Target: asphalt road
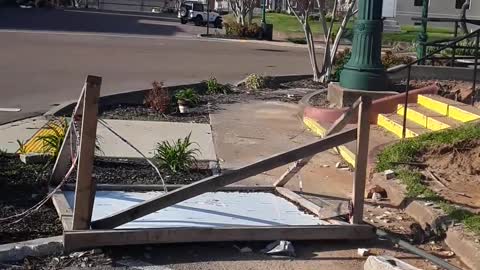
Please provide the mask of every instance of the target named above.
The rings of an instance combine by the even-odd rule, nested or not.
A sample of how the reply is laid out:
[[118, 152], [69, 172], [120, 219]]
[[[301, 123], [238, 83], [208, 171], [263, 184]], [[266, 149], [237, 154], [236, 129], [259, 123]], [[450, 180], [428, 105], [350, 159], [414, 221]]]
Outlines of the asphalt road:
[[[96, 12], [47, 10], [35, 9], [2, 9], [0, 13], [0, 38], [2, 46], [0, 51], [0, 124], [47, 111], [52, 105], [74, 99], [78, 96], [87, 74], [103, 76], [102, 95], [125, 91], [149, 88], [154, 80], [163, 81], [167, 84], [188, 83], [206, 79], [211, 76], [217, 77], [221, 82], [236, 82], [251, 73], [284, 75], [289, 74], [304, 74], [310, 72], [306, 48], [276, 46], [244, 42], [214, 41], [196, 38], [196, 34], [206, 31], [204, 27], [196, 27], [192, 25], [181, 25], [175, 18], [164, 18], [149, 14], [126, 14], [115, 12], [102, 13]], [[1, 108], [20, 108], [21, 112], [4, 112]]]

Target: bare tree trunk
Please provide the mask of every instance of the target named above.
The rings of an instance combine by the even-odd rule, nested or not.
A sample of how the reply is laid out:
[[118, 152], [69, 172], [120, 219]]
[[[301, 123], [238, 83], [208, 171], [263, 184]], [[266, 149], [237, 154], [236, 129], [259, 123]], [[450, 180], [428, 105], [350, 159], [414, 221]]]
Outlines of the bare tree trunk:
[[468, 33], [467, 23], [465, 22], [466, 18], [466, 13], [470, 6], [470, 1], [472, 0], [466, 0], [463, 4], [461, 10], [461, 12], [460, 19], [464, 21], [461, 21], [461, 28], [465, 35], [469, 34]]
[[[330, 26], [326, 29], [328, 29], [327, 36], [325, 44], [325, 50], [322, 68], [321, 74], [323, 74], [322, 78], [321, 79], [322, 81], [326, 81], [325, 76], [326, 71], [331, 65], [331, 59], [330, 42], [333, 31], [333, 28], [336, 16], [337, 6], [339, 0], [333, 0], [335, 1], [333, 7], [332, 14], [332, 18], [330, 24]], [[326, 24], [326, 17], [325, 10], [320, 10], [320, 14], [323, 14], [323, 20]], [[316, 1], [320, 1], [322, 0], [318, 0]]]
[[359, 10], [352, 10], [355, 6], [356, 0], [351, 0], [348, 9], [335, 38], [332, 48], [330, 52], [330, 66], [327, 67], [326, 72], [323, 78], [324, 82], [330, 78], [335, 58], [341, 38], [351, 17], [355, 15], [358, 11]]
[[253, 10], [254, 12], [253, 8], [250, 8], [249, 12], [248, 13], [248, 19], [247, 21], [249, 26], [252, 22], [253, 18]]
[[309, 14], [310, 10], [311, 2], [304, 3], [303, 7], [303, 11], [300, 17], [297, 10], [292, 7], [291, 0], [287, 0], [287, 4], [289, 9], [294, 15], [301, 24], [303, 28], [307, 44], [310, 62], [312, 67], [313, 79], [315, 81], [319, 81], [320, 75], [316, 58], [313, 35], [310, 26], [308, 19]]
[[305, 20], [304, 29], [304, 31], [307, 43], [310, 60], [312, 66], [313, 76], [313, 80], [317, 83], [320, 79], [320, 73], [318, 67], [315, 50], [313, 34], [312, 33], [308, 20]]

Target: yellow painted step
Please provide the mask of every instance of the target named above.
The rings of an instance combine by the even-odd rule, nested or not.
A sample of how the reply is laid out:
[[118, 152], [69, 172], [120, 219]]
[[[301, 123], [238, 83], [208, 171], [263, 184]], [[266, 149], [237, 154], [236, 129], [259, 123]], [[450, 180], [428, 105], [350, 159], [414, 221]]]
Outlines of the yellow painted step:
[[[452, 127], [457, 127], [461, 125], [461, 122], [457, 121], [446, 116], [426, 108], [418, 104], [408, 104], [407, 111], [407, 119], [427, 129], [435, 131], [444, 129]], [[397, 114], [404, 116], [404, 105], [400, 104], [397, 109]]]
[[[397, 114], [379, 114], [377, 120], [377, 125], [384, 128], [389, 131], [393, 133], [398, 137], [402, 138], [403, 124], [403, 117]], [[425, 128], [407, 119], [406, 124], [406, 136], [407, 138], [419, 136], [429, 131]]]
[[462, 122], [467, 122], [475, 120], [480, 119], [480, 110], [470, 105], [459, 102], [452, 100], [436, 95], [429, 94], [427, 95], [418, 95], [418, 104], [419, 104], [427, 108], [440, 114]]

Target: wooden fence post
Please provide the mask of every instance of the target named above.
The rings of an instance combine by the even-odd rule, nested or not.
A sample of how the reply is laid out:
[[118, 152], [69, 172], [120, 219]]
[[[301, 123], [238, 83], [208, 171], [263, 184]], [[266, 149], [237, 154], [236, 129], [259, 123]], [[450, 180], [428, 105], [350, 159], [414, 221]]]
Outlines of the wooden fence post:
[[353, 224], [360, 224], [363, 219], [363, 215], [366, 179], [367, 171], [367, 163], [369, 147], [369, 137], [370, 127], [369, 118], [371, 103], [371, 98], [364, 96], [360, 105], [358, 117], [357, 138], [357, 152], [355, 164], [355, 169], [353, 187], [353, 196], [352, 200], [353, 204], [353, 214], [350, 221]]
[[102, 78], [89, 75], [86, 81], [86, 86], [84, 96], [82, 122], [80, 136], [80, 141], [77, 174], [73, 220], [73, 230], [82, 230], [89, 229], [91, 220], [91, 214], [93, 205], [92, 201], [92, 195], [93, 183], [92, 178], [93, 164], [96, 138], [98, 103]]

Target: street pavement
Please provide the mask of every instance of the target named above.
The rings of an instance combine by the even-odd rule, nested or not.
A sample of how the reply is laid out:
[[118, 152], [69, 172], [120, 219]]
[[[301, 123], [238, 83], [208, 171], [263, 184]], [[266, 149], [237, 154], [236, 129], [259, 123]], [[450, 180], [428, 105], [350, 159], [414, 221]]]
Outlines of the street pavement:
[[[101, 95], [134, 90], [149, 88], [153, 80], [164, 81], [167, 85], [196, 82], [214, 76], [221, 82], [237, 82], [250, 73], [270, 75], [308, 74], [310, 70], [306, 48], [280, 46], [258, 43], [208, 40], [197, 38], [197, 34], [207, 31], [205, 27], [197, 27], [190, 24], [182, 25], [174, 18], [146, 14], [73, 10], [19, 9], [0, 9], [0, 38], [2, 45], [0, 52], [0, 124], [43, 113], [56, 104], [74, 99], [78, 96], [86, 76], [90, 74], [103, 77]], [[1, 108], [20, 108], [21, 112], [5, 112]]]

